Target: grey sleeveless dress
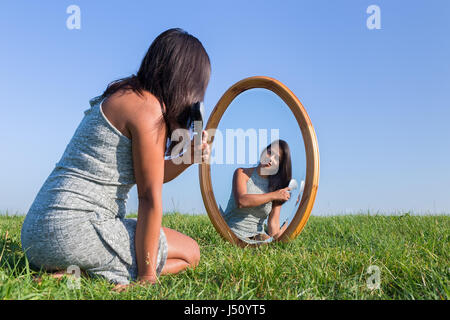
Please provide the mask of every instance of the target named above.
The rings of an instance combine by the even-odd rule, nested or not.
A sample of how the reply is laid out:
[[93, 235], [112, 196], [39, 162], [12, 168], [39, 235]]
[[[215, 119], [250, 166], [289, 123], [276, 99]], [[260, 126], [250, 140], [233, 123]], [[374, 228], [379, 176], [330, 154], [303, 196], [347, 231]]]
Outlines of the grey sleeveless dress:
[[[239, 238], [248, 242], [248, 238], [261, 233], [265, 234], [263, 224], [265, 220], [270, 214], [272, 207], [272, 203], [271, 201], [255, 207], [239, 208], [237, 207], [233, 192], [231, 191], [230, 197], [226, 209], [221, 213], [230, 228]], [[247, 182], [247, 193], [252, 194], [261, 194], [269, 192], [269, 180], [261, 177], [257, 172], [256, 167]]]
[[[25, 218], [21, 232], [21, 245], [30, 264], [35, 269], [42, 268], [47, 271], [64, 270], [74, 264], [91, 275], [104, 277], [113, 283], [126, 284], [137, 278], [137, 266], [134, 241], [137, 219], [125, 218], [128, 193], [135, 183], [132, 155], [132, 142], [108, 121], [101, 108], [102, 98], [98, 96], [89, 101], [91, 107], [84, 111], [84, 116], [59, 161], [40, 189]], [[159, 276], [167, 258], [168, 246], [166, 237], [161, 226], [159, 241], [156, 271]]]

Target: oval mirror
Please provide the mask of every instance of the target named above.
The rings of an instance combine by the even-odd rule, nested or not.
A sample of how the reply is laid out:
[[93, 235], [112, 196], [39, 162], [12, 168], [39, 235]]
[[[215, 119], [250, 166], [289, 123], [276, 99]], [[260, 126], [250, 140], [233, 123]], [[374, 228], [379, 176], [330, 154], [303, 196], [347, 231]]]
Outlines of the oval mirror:
[[317, 140], [312, 124], [304, 108], [296, 96], [279, 81], [268, 77], [257, 76], [244, 79], [231, 86], [223, 95], [211, 113], [206, 126], [211, 153], [209, 161], [199, 166], [199, 174], [202, 197], [209, 217], [217, 231], [224, 239], [242, 247], [265, 244], [275, 241], [287, 241], [295, 239], [304, 227], [312, 210], [318, 186], [319, 174], [319, 156]]

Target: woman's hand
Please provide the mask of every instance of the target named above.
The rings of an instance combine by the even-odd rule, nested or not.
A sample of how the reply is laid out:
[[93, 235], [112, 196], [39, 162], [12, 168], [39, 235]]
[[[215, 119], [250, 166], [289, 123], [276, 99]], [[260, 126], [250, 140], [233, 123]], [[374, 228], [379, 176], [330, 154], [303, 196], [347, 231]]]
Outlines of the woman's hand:
[[194, 142], [195, 140], [196, 139], [192, 139], [191, 146], [191, 156], [192, 162], [190, 163], [197, 163], [193, 160], [196, 160], [195, 156], [197, 152], [202, 155], [201, 156], [201, 161], [202, 163], [207, 162], [209, 162], [210, 152], [210, 148], [208, 142], [207, 144], [208, 135], [207, 131], [203, 129], [202, 134], [202, 142], [200, 145], [196, 146]]
[[273, 201], [285, 201], [289, 200], [290, 196], [290, 194], [289, 190], [291, 190], [291, 188], [287, 187], [272, 192], [273, 194]]

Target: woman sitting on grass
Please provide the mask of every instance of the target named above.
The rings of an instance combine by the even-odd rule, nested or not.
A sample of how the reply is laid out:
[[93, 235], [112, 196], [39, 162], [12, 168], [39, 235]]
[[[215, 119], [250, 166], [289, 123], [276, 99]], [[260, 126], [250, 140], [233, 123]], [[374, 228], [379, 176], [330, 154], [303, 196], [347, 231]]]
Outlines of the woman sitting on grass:
[[[161, 226], [162, 216], [162, 185], [175, 178], [194, 162], [177, 165], [170, 160], [165, 160], [165, 155], [171, 155], [175, 142], [171, 140], [172, 132], [178, 128], [187, 130], [192, 124], [191, 105], [203, 100], [210, 76], [210, 60], [199, 39], [176, 27], [161, 33], [152, 43], [143, 59], [138, 74], [112, 82], [102, 95], [90, 100], [90, 105], [61, 158], [39, 191], [26, 216], [21, 233], [22, 247], [32, 267], [49, 271], [63, 271], [56, 274], [61, 276], [73, 264], [89, 275], [105, 277], [120, 288], [136, 280], [145, 283], [156, 283], [158, 275], [177, 273], [189, 267], [194, 268], [199, 263], [200, 253], [198, 243], [189, 237], [174, 230]], [[128, 193], [136, 183], [139, 201], [137, 220], [125, 218]], [[207, 161], [209, 154], [206, 131], [203, 131], [202, 145], [196, 146], [191, 142], [191, 160], [195, 152], [203, 153], [201, 161]]]
[[[221, 212], [230, 229], [242, 240], [247, 241], [259, 240], [260, 241], [269, 239], [271, 237], [278, 239], [286, 229], [287, 225], [281, 227], [279, 222], [281, 205], [289, 199], [290, 195], [288, 186], [292, 176], [292, 171], [290, 151], [289, 147], [286, 141], [282, 140], [276, 140], [265, 148], [261, 154], [259, 166], [248, 168], [239, 168], [235, 170], [233, 177], [233, 185], [227, 207], [224, 212]], [[268, 216], [268, 234], [265, 233], [263, 223]]]

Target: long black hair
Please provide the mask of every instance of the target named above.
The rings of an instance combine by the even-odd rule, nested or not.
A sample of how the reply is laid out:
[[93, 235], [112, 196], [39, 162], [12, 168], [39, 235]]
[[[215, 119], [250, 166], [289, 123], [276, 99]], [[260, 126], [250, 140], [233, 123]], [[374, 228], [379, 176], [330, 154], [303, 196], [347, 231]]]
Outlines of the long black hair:
[[[144, 57], [137, 73], [125, 78], [118, 79], [110, 83], [102, 95], [103, 99], [122, 89], [130, 89], [142, 96], [142, 90], [149, 91], [157, 98], [161, 106], [163, 116], [160, 123], [167, 126], [167, 138], [165, 155], [170, 155], [172, 149], [178, 142], [171, 140], [172, 132], [178, 128], [189, 129], [192, 122], [190, 118], [190, 106], [196, 102], [203, 101], [206, 89], [209, 82], [211, 70], [210, 59], [202, 44], [197, 38], [180, 28], [173, 28], [163, 32], [155, 38]], [[167, 107], [164, 113], [163, 104]]]
[[[290, 149], [287, 142], [283, 140], [279, 139], [272, 142], [261, 152], [261, 157], [266, 151], [270, 151], [273, 144], [278, 144], [280, 152], [280, 158], [279, 165], [277, 173], [273, 175], [269, 175], [269, 192], [288, 187], [289, 183], [292, 178], [292, 169]], [[286, 201], [277, 201], [282, 204]]]

